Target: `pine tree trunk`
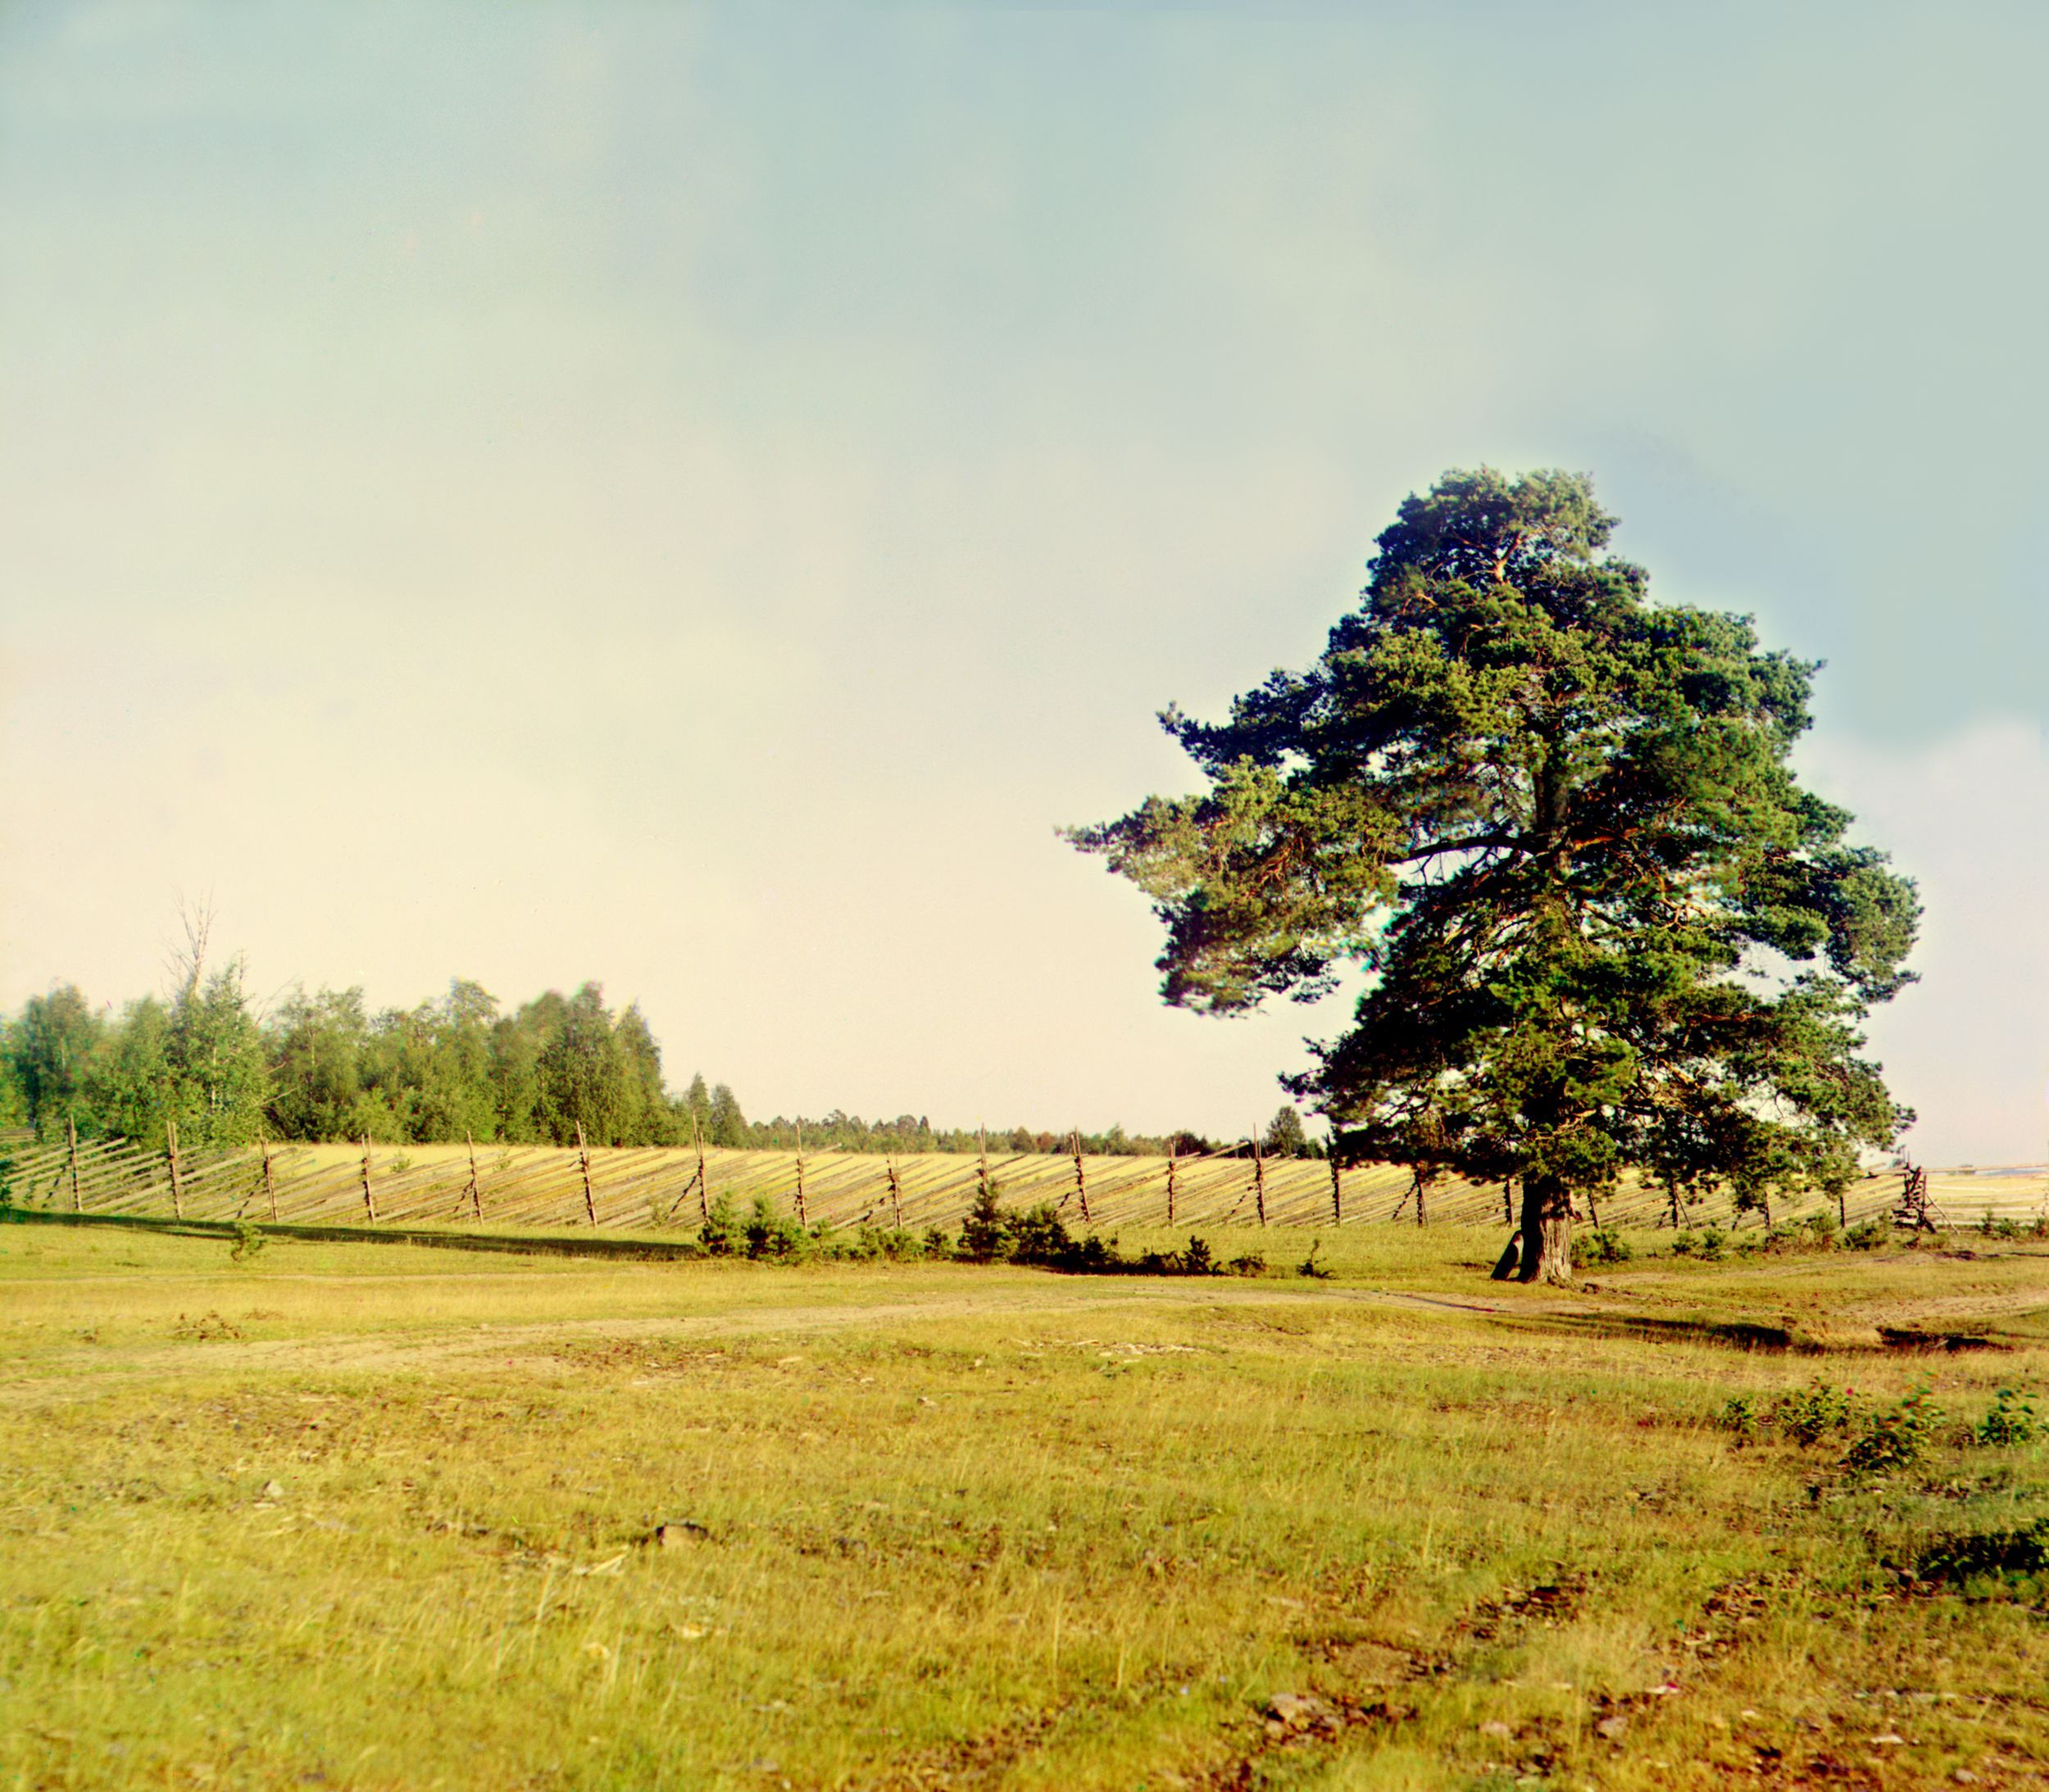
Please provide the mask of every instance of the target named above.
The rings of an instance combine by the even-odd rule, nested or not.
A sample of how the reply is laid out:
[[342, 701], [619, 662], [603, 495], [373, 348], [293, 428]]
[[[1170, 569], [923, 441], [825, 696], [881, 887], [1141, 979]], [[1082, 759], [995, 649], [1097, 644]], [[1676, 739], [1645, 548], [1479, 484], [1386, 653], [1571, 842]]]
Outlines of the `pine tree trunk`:
[[1524, 1282], [1538, 1281], [1570, 1286], [1573, 1280], [1571, 1260], [1571, 1212], [1570, 1191], [1564, 1183], [1551, 1178], [1532, 1176], [1524, 1178], [1519, 1278]]

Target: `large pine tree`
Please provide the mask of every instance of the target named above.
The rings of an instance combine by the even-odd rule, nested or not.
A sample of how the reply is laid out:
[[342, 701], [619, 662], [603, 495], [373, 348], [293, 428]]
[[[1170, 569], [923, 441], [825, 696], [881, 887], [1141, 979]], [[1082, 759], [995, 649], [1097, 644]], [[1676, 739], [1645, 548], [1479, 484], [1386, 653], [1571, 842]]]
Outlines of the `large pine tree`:
[[1864, 1150], [1891, 1143], [1906, 1118], [1860, 1050], [1860, 1019], [1901, 987], [1920, 910], [1913, 887], [1876, 851], [1846, 843], [1850, 815], [1801, 788], [1787, 761], [1807, 716], [1813, 665], [1759, 646], [1749, 618], [1651, 602], [1643, 570], [1606, 551], [1614, 526], [1584, 477], [1547, 471], [1513, 480], [1487, 470], [1448, 474], [1379, 536], [1367, 588], [1306, 673], [1277, 672], [1213, 725], [1168, 710], [1162, 722], [1206, 774], [1207, 789], [1071, 835], [1152, 895], [1168, 931], [1162, 993], [1171, 1004], [1227, 1014], [1279, 994], [1314, 1000], [1347, 960], [1366, 972], [1354, 1024], [1289, 1085], [1332, 1120], [1342, 1153], [1522, 1186], [1520, 1268], [1524, 1279], [1570, 1280], [1571, 1200], [1632, 1169], [1683, 1187], [1726, 1186], [1743, 1195], [1843, 1186]]

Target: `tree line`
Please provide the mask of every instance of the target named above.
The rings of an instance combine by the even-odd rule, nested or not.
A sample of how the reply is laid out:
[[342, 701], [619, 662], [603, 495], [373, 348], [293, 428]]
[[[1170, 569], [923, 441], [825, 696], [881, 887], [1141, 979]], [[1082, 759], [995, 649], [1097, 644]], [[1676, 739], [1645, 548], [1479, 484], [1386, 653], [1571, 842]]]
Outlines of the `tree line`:
[[[551, 991], [508, 1011], [480, 984], [457, 978], [441, 1000], [372, 1012], [360, 987], [292, 991], [266, 1013], [250, 998], [241, 961], [206, 970], [202, 941], [184, 960], [171, 995], [96, 1006], [74, 984], [61, 983], [0, 1022], [0, 1127], [32, 1128], [40, 1138], [116, 1136], [160, 1147], [174, 1126], [181, 1146], [204, 1149], [272, 1141], [431, 1143], [574, 1144], [643, 1146], [689, 1145], [911, 1154], [988, 1149], [1000, 1153], [1080, 1149], [1095, 1155], [1218, 1150], [1195, 1132], [1155, 1136], [1034, 1129], [935, 1128], [922, 1115], [868, 1122], [836, 1109], [819, 1119], [787, 1116], [749, 1123], [730, 1087], [696, 1074], [679, 1093], [666, 1087], [661, 1048], [636, 1003], [615, 1011], [595, 981], [566, 996]], [[1283, 1108], [1260, 1142], [1272, 1155], [1319, 1155], [1292, 1107]]]

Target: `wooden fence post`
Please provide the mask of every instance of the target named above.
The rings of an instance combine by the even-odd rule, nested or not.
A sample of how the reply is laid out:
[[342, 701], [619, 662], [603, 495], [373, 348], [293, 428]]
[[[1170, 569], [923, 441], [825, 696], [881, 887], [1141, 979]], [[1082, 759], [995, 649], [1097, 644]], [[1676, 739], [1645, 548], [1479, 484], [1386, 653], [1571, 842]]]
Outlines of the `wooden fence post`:
[[1415, 1169], [1416, 1223], [1420, 1228], [1426, 1223], [1425, 1201], [1428, 1180], [1424, 1168], [1419, 1164]]
[[1265, 1205], [1265, 1177], [1262, 1145], [1256, 1135], [1252, 1142], [1254, 1171], [1254, 1191], [1258, 1224], [1263, 1228], [1267, 1223]]
[[576, 1124], [576, 1136], [582, 1182], [589, 1222], [594, 1228], [598, 1223], [595, 1209], [588, 1154], [584, 1128], [580, 1120]]
[[795, 1209], [799, 1227], [808, 1227], [805, 1184], [803, 1150], [801, 1122], [796, 1127]]
[[1077, 1194], [1079, 1197], [1081, 1218], [1084, 1224], [1092, 1223], [1081, 1137], [1077, 1127], [1072, 1135], [1074, 1151], [1073, 1155]]
[[166, 1118], [166, 1150], [174, 1204], [175, 1217], [180, 1221], [184, 1218], [179, 1158], [175, 1118]]
[[371, 1180], [371, 1141], [366, 1131], [361, 1138], [362, 1155], [361, 1170], [361, 1182], [368, 1221], [372, 1224], [377, 1223], [377, 1218]]
[[267, 1136], [259, 1133], [259, 1141], [261, 1155], [264, 1182], [266, 1193], [270, 1218], [274, 1223], [278, 1223], [279, 1213], [273, 1165]]
[[1341, 1226], [1343, 1223], [1343, 1196], [1342, 1168], [1333, 1139], [1329, 1159], [1331, 1183], [1333, 1224]]
[[986, 1126], [979, 1128], [978, 1194], [984, 1203], [990, 1198], [991, 1185], [988, 1157]]
[[888, 1188], [892, 1204], [893, 1229], [900, 1232], [902, 1229], [900, 1179], [893, 1154], [886, 1157], [886, 1173]]
[[466, 1191], [471, 1201], [474, 1217], [481, 1220], [480, 1183], [475, 1150], [473, 1136], [470, 1129], [466, 1128], [465, 1140], [469, 1166], [469, 1179]]
[[75, 1118], [67, 1115], [67, 1132], [69, 1151], [69, 1168], [75, 1213], [82, 1211], [82, 1203], [80, 1189], [77, 1141]]
[[1176, 1223], [1176, 1189], [1177, 1141], [1170, 1140], [1166, 1165], [1166, 1223], [1170, 1228]]
[[1389, 1216], [1389, 1223], [1397, 1219], [1412, 1198], [1416, 1199], [1420, 1210], [1421, 1202], [1422, 1174], [1420, 1166], [1411, 1165], [1411, 1182]]
[[700, 1197], [701, 1220], [709, 1225], [708, 1180], [705, 1149], [694, 1111], [693, 1116], [693, 1132], [697, 1159], [697, 1173]]

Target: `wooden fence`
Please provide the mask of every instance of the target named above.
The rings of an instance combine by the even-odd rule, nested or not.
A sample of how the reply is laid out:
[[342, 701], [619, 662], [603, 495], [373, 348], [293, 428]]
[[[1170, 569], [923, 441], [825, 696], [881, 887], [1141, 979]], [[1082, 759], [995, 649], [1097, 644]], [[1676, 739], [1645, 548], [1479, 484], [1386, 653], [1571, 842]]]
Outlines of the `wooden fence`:
[[[0, 1191], [17, 1207], [155, 1217], [335, 1224], [695, 1231], [712, 1201], [729, 1198], [744, 1218], [756, 1197], [810, 1224], [957, 1227], [986, 1174], [1006, 1210], [1052, 1202], [1071, 1227], [1202, 1228], [1261, 1224], [1301, 1228], [1417, 1222], [1416, 1195], [1407, 1169], [1374, 1164], [1333, 1172], [1327, 1161], [1216, 1155], [1177, 1158], [1029, 1153], [884, 1155], [719, 1149], [265, 1144], [217, 1151], [143, 1147], [122, 1139], [29, 1139], [0, 1140]], [[1940, 1218], [1949, 1225], [1975, 1224], [1985, 1214], [2025, 1221], [2049, 1212], [2049, 1166], [1934, 1171], [1930, 1191]], [[1446, 1179], [1424, 1191], [1423, 1218], [1430, 1223], [1503, 1224], [1504, 1190]], [[1637, 1225], [1669, 1223], [1665, 1192], [1627, 1183], [1596, 1204], [1601, 1222]], [[1900, 1198], [1900, 1175], [1887, 1172], [1854, 1184], [1842, 1204], [1851, 1223], [1888, 1213]], [[1688, 1209], [1688, 1224], [1733, 1220], [1730, 1202], [1714, 1197]], [[1812, 1196], [1779, 1208], [1774, 1217], [1799, 1217], [1825, 1204]]]

